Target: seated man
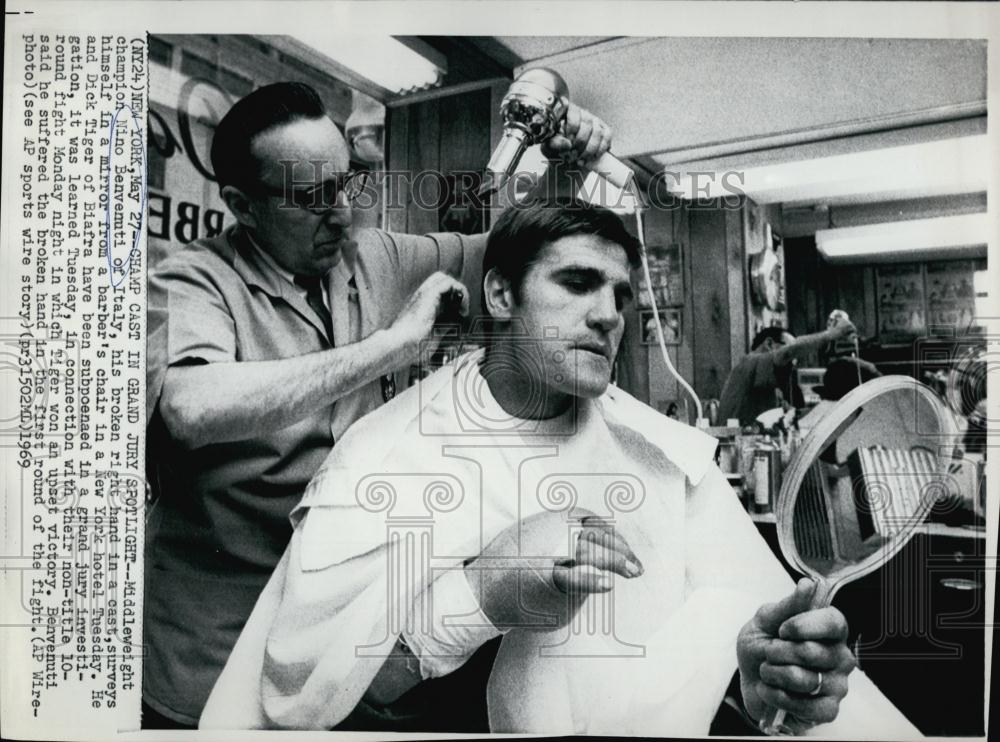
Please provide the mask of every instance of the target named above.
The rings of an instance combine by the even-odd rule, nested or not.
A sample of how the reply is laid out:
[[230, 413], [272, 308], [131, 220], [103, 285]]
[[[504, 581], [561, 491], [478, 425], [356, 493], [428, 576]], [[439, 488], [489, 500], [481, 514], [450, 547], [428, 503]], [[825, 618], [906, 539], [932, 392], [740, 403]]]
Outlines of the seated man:
[[[485, 349], [464, 356], [357, 423], [328, 457], [293, 515], [294, 537], [254, 611], [200, 720], [203, 728], [275, 727], [329, 729], [360, 712], [392, 729], [394, 702], [413, 686], [455, 670], [486, 640], [505, 634], [488, 683], [489, 721], [492, 731], [668, 735], [705, 734], [736, 670], [743, 706], [755, 723], [784, 708], [792, 732], [836, 719], [854, 666], [843, 616], [834, 608], [809, 611], [810, 581], [793, 586], [712, 462], [715, 439], [668, 419], [608, 384], [631, 296], [629, 268], [638, 261], [638, 246], [613, 212], [577, 203], [509, 210], [491, 231], [484, 260], [484, 303], [492, 324]], [[854, 732], [878, 737], [907, 736], [915, 732], [858, 672], [850, 685], [859, 692], [848, 720], [862, 720]], [[818, 727], [840, 737], [845, 729]]]

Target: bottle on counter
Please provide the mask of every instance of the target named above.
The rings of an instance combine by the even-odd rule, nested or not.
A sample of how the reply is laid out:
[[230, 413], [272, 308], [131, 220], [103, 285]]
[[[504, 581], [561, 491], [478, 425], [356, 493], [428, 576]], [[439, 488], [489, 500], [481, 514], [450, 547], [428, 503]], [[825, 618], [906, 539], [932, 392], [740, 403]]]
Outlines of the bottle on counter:
[[766, 438], [759, 442], [753, 453], [752, 489], [751, 512], [758, 513], [773, 513], [774, 504], [778, 491], [781, 472], [781, 452], [778, 446]]
[[744, 474], [741, 463], [741, 431], [738, 420], [732, 419], [726, 420], [727, 425], [708, 426], [704, 418], [699, 421], [699, 427], [706, 432], [715, 437], [718, 441], [715, 457], [715, 461], [721, 471], [726, 477], [735, 492], [742, 499], [744, 487]]

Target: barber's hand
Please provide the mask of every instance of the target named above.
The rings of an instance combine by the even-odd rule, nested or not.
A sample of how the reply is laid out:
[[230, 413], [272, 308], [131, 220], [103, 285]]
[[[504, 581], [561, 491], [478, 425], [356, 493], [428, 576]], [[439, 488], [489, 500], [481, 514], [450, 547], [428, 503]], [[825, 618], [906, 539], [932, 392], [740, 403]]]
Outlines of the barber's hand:
[[484, 613], [497, 628], [504, 630], [519, 628], [547, 632], [566, 626], [590, 594], [607, 592], [612, 589], [614, 573], [630, 579], [642, 574], [642, 566], [624, 539], [609, 525], [595, 516], [586, 516], [578, 523], [583, 526], [572, 559], [558, 559], [544, 555], [563, 552], [570, 537], [570, 525], [563, 514], [545, 512], [529, 517], [505, 529], [465, 569], [465, 573]]
[[466, 316], [469, 310], [469, 299], [467, 290], [463, 284], [448, 274], [438, 271], [427, 278], [411, 296], [388, 329], [393, 342], [400, 350], [400, 364], [414, 362], [422, 355], [428, 355], [434, 351], [440, 338], [433, 335], [432, 331], [441, 310], [451, 291], [458, 291], [461, 296], [461, 315]]
[[612, 130], [607, 124], [590, 112], [569, 101], [562, 133], [554, 136], [541, 146], [542, 154], [549, 159], [561, 159], [567, 162], [577, 163], [585, 167], [590, 165], [611, 148]]
[[740, 632], [737, 643], [737, 654], [741, 678], [741, 689], [746, 710], [758, 722], [779, 708], [787, 712], [785, 724], [798, 733], [816, 724], [833, 721], [839, 713], [840, 702], [847, 694], [847, 677], [857, 664], [846, 642], [848, 627], [843, 614], [835, 608], [810, 609], [810, 601], [816, 585], [811, 579], [799, 580], [794, 592], [779, 602], [762, 606]]
[[844, 319], [837, 319], [829, 331], [832, 335], [834, 341], [849, 337], [856, 336], [857, 331], [855, 326], [850, 320]]

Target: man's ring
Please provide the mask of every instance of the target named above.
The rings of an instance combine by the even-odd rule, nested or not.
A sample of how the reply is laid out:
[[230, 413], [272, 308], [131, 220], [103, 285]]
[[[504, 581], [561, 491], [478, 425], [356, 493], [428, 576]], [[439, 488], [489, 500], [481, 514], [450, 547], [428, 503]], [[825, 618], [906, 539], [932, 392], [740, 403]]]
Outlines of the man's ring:
[[807, 694], [810, 696], [816, 696], [820, 694], [822, 689], [823, 683], [823, 676], [821, 672], [817, 672], [817, 683], [814, 689], [813, 689]]

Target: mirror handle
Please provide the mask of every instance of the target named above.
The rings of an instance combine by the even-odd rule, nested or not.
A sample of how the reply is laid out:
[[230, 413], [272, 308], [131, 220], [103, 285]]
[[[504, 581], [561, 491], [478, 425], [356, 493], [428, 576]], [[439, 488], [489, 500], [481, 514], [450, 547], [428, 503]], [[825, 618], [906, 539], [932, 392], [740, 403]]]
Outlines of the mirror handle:
[[[840, 582], [827, 580], [821, 577], [813, 576], [812, 579], [817, 583], [810, 604], [810, 610], [820, 609], [829, 606], [840, 586]], [[774, 709], [759, 722], [759, 727], [762, 732], [770, 736], [794, 736], [795, 732], [785, 724], [786, 714], [785, 709]]]

